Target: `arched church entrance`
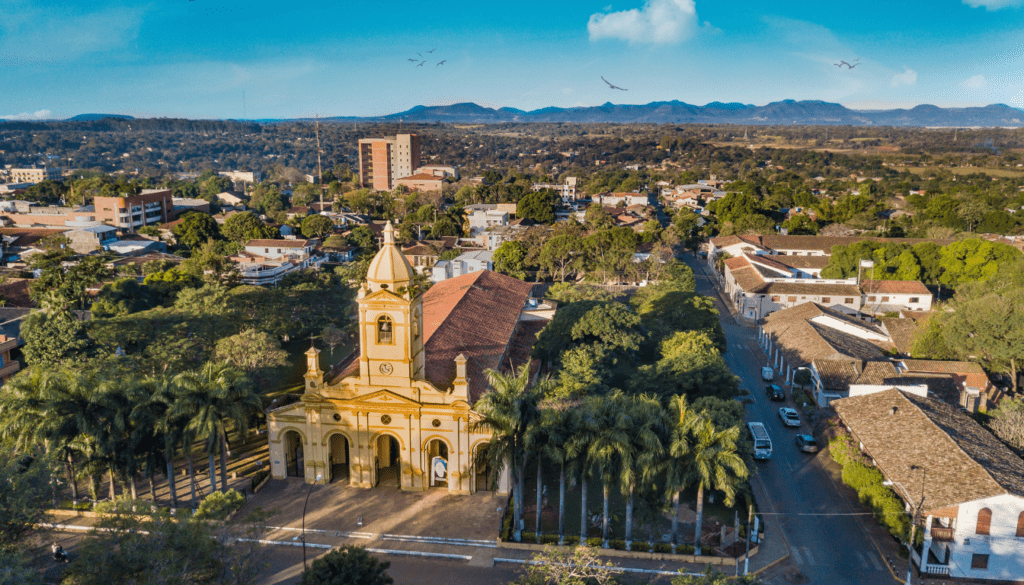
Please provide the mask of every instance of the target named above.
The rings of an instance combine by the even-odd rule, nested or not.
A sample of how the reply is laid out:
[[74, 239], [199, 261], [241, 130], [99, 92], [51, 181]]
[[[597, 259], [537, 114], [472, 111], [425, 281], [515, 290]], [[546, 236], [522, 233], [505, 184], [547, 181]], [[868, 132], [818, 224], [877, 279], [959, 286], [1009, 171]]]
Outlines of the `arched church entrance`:
[[489, 444], [485, 443], [478, 446], [475, 451], [473, 467], [474, 471], [473, 477], [474, 483], [474, 491], [493, 491], [493, 485], [489, 478], [491, 468], [486, 456], [486, 451]]
[[338, 432], [330, 437], [329, 458], [329, 482], [349, 480], [349, 447], [347, 438]]
[[304, 477], [305, 473], [304, 466], [304, 459], [302, 441], [301, 435], [296, 431], [292, 430], [285, 433], [283, 442], [284, 446], [286, 466], [286, 473], [288, 477]]
[[448, 487], [448, 447], [446, 443], [439, 439], [433, 439], [428, 443], [427, 452], [427, 462], [429, 473], [429, 485], [432, 487]]
[[400, 457], [400, 446], [397, 440], [389, 435], [380, 435], [376, 442], [377, 487], [400, 487], [401, 462]]

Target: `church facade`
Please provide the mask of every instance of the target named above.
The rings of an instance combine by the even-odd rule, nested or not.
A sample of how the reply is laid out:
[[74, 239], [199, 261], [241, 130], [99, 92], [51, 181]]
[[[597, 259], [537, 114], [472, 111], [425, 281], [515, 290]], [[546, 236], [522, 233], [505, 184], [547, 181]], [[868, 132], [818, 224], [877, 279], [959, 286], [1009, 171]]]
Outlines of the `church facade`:
[[303, 477], [307, 483], [343, 482], [359, 488], [388, 487], [414, 491], [441, 488], [460, 495], [485, 490], [509, 493], [507, 473], [500, 477], [497, 485], [488, 484], [488, 467], [480, 454], [490, 439], [490, 432], [474, 424], [481, 419], [472, 406], [487, 390], [486, 370], [510, 370], [529, 362], [535, 336], [553, 315], [553, 309], [533, 296], [533, 285], [486, 270], [447, 280], [416, 296], [412, 288], [414, 271], [394, 242], [394, 229], [389, 223], [384, 231], [384, 244], [368, 268], [367, 280], [358, 292], [359, 349], [328, 372], [319, 367], [319, 350], [308, 350], [304, 392], [300, 400], [267, 412], [272, 478]]

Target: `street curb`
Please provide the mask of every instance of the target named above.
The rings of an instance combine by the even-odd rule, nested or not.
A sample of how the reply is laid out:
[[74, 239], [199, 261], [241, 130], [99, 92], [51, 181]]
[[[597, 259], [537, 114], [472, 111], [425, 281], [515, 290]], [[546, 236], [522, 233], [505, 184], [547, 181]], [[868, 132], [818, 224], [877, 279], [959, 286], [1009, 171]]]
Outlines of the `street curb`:
[[788, 551], [788, 546], [787, 548], [787, 554], [783, 556], [764, 567], [755, 571], [753, 571], [749, 574], [758, 575], [767, 570], [789, 559], [790, 559], [791, 555]]
[[[664, 576], [669, 575], [676, 576], [680, 575], [695, 576], [702, 576], [702, 573], [685, 573], [678, 571], [666, 571], [662, 570], [612, 566], [606, 566], [596, 565], [595, 568], [599, 568], [613, 572], [625, 572], [660, 575]], [[540, 565], [553, 564], [540, 561], [533, 560], [513, 559], [496, 557], [492, 560], [496, 563], [500, 562], [531, 565]]]

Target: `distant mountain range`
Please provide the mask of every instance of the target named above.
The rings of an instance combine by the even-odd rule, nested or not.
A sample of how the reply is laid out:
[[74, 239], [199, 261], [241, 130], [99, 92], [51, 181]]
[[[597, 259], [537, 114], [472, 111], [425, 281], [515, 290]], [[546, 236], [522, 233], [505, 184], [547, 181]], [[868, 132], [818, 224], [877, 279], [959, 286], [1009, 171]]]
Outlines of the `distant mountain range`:
[[818, 125], [952, 127], [1017, 127], [1024, 126], [1024, 111], [1001, 104], [980, 107], [944, 108], [931, 105], [920, 105], [910, 109], [876, 110], [852, 110], [839, 104], [813, 100], [804, 101], [785, 100], [761, 106], [746, 104], [713, 102], [700, 107], [678, 101], [658, 102], [636, 105], [606, 103], [600, 106], [565, 108], [551, 107], [528, 111], [511, 108], [489, 108], [473, 103], [462, 103], [445, 106], [417, 106], [407, 111], [378, 117], [338, 117], [329, 119], [341, 121], [397, 121], [431, 123], [512, 123], [521, 122], [614, 123], [734, 124], [743, 125]]
[[[493, 109], [470, 102], [441, 106], [416, 106], [406, 111], [377, 117], [333, 117], [320, 120], [360, 122], [479, 123], [525, 123], [529, 122], [695, 124], [892, 126], [905, 127], [1024, 127], [1024, 111], [1000, 103], [982, 107], [944, 108], [931, 105], [920, 105], [910, 109], [874, 110], [852, 110], [840, 104], [814, 100], [784, 100], [761, 106], [749, 104], [712, 102], [700, 107], [679, 101], [653, 102], [641, 105], [606, 103], [600, 106], [564, 108], [550, 107], [529, 111], [506, 107]], [[90, 113], [75, 116], [66, 121], [95, 121], [105, 118], [136, 119], [127, 115]], [[289, 122], [284, 119], [246, 120], [257, 123]]]

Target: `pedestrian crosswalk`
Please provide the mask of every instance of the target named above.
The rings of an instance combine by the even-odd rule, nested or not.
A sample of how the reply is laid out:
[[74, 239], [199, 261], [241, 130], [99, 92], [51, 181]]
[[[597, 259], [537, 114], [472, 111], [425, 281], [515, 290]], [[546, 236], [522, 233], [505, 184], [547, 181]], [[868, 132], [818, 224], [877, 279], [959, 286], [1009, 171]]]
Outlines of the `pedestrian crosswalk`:
[[[855, 559], [860, 566], [866, 570], [872, 570], [883, 571], [884, 567], [878, 555], [872, 552], [859, 551], [848, 553], [848, 557]], [[815, 556], [814, 552], [808, 547], [804, 546], [792, 546], [790, 549], [791, 557], [796, 564], [804, 566], [814, 566], [818, 564], [818, 560]]]

